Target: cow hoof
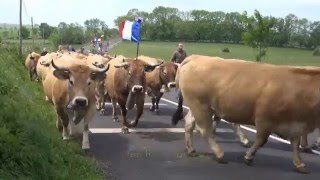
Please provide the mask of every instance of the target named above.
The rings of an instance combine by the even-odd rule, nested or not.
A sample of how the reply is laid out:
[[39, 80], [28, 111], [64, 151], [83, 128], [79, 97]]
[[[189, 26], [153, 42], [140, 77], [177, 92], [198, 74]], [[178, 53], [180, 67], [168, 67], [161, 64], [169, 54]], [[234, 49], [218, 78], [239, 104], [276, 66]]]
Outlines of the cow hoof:
[[64, 136], [63, 139], [65, 141], [69, 141], [70, 139], [70, 137], [68, 136]]
[[307, 153], [312, 153], [312, 149], [309, 147], [301, 147], [301, 151]]
[[304, 174], [310, 174], [309, 170], [304, 166], [300, 167], [295, 167], [294, 170], [299, 173]]
[[188, 157], [196, 157], [200, 155], [197, 153], [196, 154], [196, 150], [193, 150], [189, 151], [186, 149], [185, 148], [185, 152]]
[[155, 109], [154, 111], [156, 115], [157, 114], [159, 113], [159, 109]]
[[115, 122], [119, 122], [119, 118], [118, 117], [114, 117], [113, 120]]
[[154, 107], [150, 107], [149, 111], [153, 111], [152, 112], [156, 109]]
[[228, 164], [228, 161], [224, 160], [224, 158], [222, 157], [220, 158], [216, 158], [215, 156], [215, 161], [216, 159], [217, 163], [222, 164]]
[[105, 110], [103, 109], [100, 110], [100, 115], [105, 115]]
[[82, 149], [85, 155], [90, 157], [93, 156], [89, 148], [85, 149]]
[[129, 134], [129, 129], [126, 127], [122, 127], [121, 132], [124, 134]]
[[252, 145], [252, 143], [248, 141], [247, 143], [241, 143], [242, 146], [246, 148], [250, 148]]
[[244, 158], [245, 164], [248, 166], [252, 166], [253, 162], [253, 159], [250, 159]]
[[46, 95], [45, 97], [45, 101], [47, 101], [48, 103], [49, 99]]
[[130, 123], [130, 124], [132, 127], [136, 127], [138, 123], [136, 122], [138, 121], [132, 120]]

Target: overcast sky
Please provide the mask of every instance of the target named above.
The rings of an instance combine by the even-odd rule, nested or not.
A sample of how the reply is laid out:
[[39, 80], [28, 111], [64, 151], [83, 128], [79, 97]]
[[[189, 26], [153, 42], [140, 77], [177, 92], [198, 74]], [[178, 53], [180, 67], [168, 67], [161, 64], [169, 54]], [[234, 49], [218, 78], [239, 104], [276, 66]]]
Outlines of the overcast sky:
[[[229, 12], [234, 11], [241, 12], [246, 10], [250, 16], [256, 8], [263, 15], [271, 15], [277, 17], [284, 17], [291, 12], [300, 18], [304, 17], [313, 21], [320, 21], [320, 0], [255, 0], [254, 2], [250, 0], [166, 0], [25, 0], [26, 11], [23, 6], [23, 23], [30, 24], [30, 18], [27, 16], [33, 16], [34, 24], [39, 24], [42, 22], [46, 22], [51, 25], [56, 26], [61, 22], [71, 23], [72, 22], [77, 22], [82, 25], [85, 20], [92, 18], [97, 18], [106, 22], [109, 27], [114, 27], [113, 20], [118, 16], [126, 14], [130, 9], [135, 8], [145, 11], [150, 12], [157, 6], [174, 7], [184, 11], [196, 9], [202, 9], [210, 11], [220, 11]], [[0, 0], [0, 23], [10, 23], [19, 24], [19, 0]]]

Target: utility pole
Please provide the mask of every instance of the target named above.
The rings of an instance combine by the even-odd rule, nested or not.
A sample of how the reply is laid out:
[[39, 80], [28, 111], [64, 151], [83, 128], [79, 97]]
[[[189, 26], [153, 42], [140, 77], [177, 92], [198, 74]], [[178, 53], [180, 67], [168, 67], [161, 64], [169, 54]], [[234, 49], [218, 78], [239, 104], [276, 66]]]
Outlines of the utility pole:
[[22, 0], [20, 0], [20, 15], [19, 13], [20, 19], [20, 23], [19, 38], [19, 56], [22, 57], [22, 32], [21, 34], [22, 30]]
[[43, 38], [44, 42], [42, 43], [46, 44], [45, 43], [44, 30], [45, 25], [44, 27], [43, 25]]
[[31, 34], [32, 32], [32, 48], [34, 52], [34, 32], [33, 21], [33, 17], [31, 17], [31, 21], [32, 29]]

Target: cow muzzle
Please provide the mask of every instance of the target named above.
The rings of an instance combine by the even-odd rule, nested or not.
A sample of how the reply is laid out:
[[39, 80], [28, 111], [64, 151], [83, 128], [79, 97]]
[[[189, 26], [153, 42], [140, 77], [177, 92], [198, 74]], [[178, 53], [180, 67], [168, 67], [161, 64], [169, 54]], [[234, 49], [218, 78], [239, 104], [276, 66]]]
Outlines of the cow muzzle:
[[78, 107], [80, 108], [87, 107], [88, 105], [88, 99], [85, 97], [75, 97], [72, 104], [74, 107]]
[[143, 87], [140, 85], [134, 85], [132, 88], [132, 92], [135, 93], [139, 93], [143, 92]]
[[168, 88], [175, 88], [176, 87], [176, 83], [174, 82], [169, 82], [168, 84]]

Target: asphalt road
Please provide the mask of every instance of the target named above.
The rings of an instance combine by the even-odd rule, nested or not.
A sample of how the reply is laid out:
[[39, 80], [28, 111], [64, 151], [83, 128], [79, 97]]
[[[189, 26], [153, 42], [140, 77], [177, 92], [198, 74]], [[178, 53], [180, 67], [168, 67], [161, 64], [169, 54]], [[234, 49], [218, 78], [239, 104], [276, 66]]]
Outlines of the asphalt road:
[[[171, 116], [175, 110], [177, 101], [174, 90], [164, 95], [164, 100], [160, 100], [160, 112], [157, 114], [149, 111], [150, 103], [150, 98], [146, 96], [146, 102], [144, 112], [137, 127], [130, 130], [131, 134], [120, 134], [121, 123], [113, 122], [111, 114], [112, 110], [110, 103], [106, 107], [107, 112], [105, 116], [96, 113], [94, 120], [90, 125], [90, 132], [91, 151], [93, 155], [109, 173], [107, 179], [139, 180], [143, 179], [152, 180], [163, 180], [167, 179], [182, 180], [200, 179], [204, 180], [215, 179], [260, 179], [258, 180], [283, 179], [297, 180], [304, 179], [319, 179], [320, 175], [320, 155], [314, 154], [300, 153], [303, 159], [312, 174], [304, 175], [293, 172], [292, 155], [291, 145], [270, 138], [266, 145], [257, 152], [253, 165], [249, 167], [245, 165], [242, 158], [247, 149], [241, 146], [237, 137], [233, 132], [231, 126], [225, 122], [221, 122], [218, 126], [217, 140], [225, 151], [225, 159], [230, 163], [226, 164], [218, 164], [212, 159], [213, 155], [206, 141], [201, 137], [199, 133], [194, 133], [194, 144], [196, 149], [201, 155], [197, 157], [186, 157], [184, 150], [185, 146], [184, 139], [184, 122], [180, 121], [176, 127], [171, 127]], [[244, 131], [252, 142], [254, 139], [254, 133], [246, 130]], [[129, 121], [133, 119], [135, 111], [134, 109], [128, 112]], [[310, 144], [314, 141], [315, 137], [313, 134], [310, 138]]]

